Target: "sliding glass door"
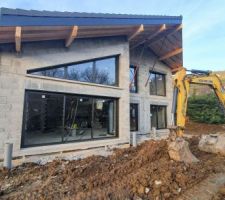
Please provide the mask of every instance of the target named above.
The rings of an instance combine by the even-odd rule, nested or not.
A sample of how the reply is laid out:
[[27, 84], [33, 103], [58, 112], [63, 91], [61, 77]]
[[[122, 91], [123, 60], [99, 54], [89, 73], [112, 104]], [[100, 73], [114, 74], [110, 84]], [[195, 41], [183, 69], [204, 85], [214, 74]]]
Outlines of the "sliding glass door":
[[60, 143], [65, 143], [75, 141], [79, 141], [103, 138], [116, 137], [116, 126], [117, 99], [97, 97], [55, 93], [31, 91], [26, 91], [25, 105], [24, 110], [24, 120], [22, 140], [22, 147], [51, 144]]

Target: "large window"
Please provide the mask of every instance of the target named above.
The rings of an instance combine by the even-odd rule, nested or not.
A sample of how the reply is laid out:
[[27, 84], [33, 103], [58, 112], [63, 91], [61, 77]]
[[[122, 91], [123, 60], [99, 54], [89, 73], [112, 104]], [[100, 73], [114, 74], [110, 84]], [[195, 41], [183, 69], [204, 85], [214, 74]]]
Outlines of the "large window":
[[22, 147], [60, 143], [65, 143], [75, 141], [79, 141], [102, 138], [116, 137], [117, 129], [116, 117], [117, 113], [117, 100], [110, 98], [95, 97], [53, 93], [32, 91], [26, 91], [25, 97], [24, 120], [22, 142]]
[[137, 93], [138, 91], [137, 87], [137, 83], [138, 79], [137, 81], [138, 74], [137, 69], [136, 67], [131, 65], [130, 68], [130, 92], [133, 93]]
[[154, 72], [151, 71], [150, 74], [150, 93], [151, 95], [166, 96], [166, 90], [165, 75], [163, 74], [158, 73]]
[[151, 118], [151, 127], [155, 127], [157, 129], [163, 129], [167, 128], [167, 119], [166, 108], [167, 108], [166, 106], [152, 105], [150, 106]]
[[138, 131], [138, 104], [130, 104], [130, 130], [133, 131]]
[[93, 60], [79, 63], [75, 63], [62, 65], [58, 66], [54, 66], [46, 68], [29, 70], [27, 72], [34, 75], [45, 76], [57, 78], [72, 80], [77, 81], [94, 83], [108, 85], [116, 86], [117, 84], [117, 68], [118, 58], [116, 55], [115, 57], [111, 57], [100, 59]]

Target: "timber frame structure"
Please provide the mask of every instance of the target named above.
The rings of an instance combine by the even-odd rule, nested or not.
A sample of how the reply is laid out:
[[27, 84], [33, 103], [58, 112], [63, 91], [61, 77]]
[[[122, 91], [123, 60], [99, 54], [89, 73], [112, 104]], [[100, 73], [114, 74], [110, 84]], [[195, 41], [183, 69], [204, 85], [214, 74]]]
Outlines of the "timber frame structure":
[[[5, 8], [1, 8], [0, 33], [0, 43], [10, 43], [15, 42], [15, 48], [17, 52], [20, 52], [22, 48], [22, 43], [27, 42], [53, 40], [64, 40], [67, 48], [71, 45], [73, 41], [79, 38], [107, 37], [110, 36], [119, 36], [123, 35], [128, 37], [131, 49], [136, 48], [145, 43], [159, 58], [159, 60], [164, 62], [174, 70], [183, 65], [182, 60], [182, 17], [164, 16], [132, 15], [100, 14], [79, 13], [59, 12], [37, 11], [29, 11], [17, 9], [16, 10]], [[159, 48], [164, 38], [165, 40], [162, 50]]]
[[132, 135], [136, 134], [138, 143], [153, 137], [153, 128], [157, 129], [157, 137], [162, 138], [166, 137], [169, 132], [168, 127], [171, 123], [172, 93], [172, 74], [183, 67], [182, 27], [182, 16], [137, 15], [41, 11], [0, 8], [0, 144], [0, 159], [2, 159], [4, 144], [8, 142], [13, 143], [14, 147], [13, 157], [26, 157], [28, 161], [37, 160], [45, 154], [54, 154], [70, 152], [74, 155], [85, 155], [89, 152], [104, 150], [106, 146], [130, 146]]

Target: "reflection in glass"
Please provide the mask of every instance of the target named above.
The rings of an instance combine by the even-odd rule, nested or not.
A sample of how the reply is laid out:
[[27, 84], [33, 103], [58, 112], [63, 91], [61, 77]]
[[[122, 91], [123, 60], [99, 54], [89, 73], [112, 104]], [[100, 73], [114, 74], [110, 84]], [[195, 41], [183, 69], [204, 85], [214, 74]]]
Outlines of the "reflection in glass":
[[131, 82], [130, 91], [132, 93], [137, 93], [137, 75], [138, 77], [137, 73], [137, 71], [135, 75], [136, 67], [132, 66], [130, 66], [130, 84]]
[[167, 107], [165, 106], [153, 105], [152, 104], [150, 108], [151, 116], [151, 127], [154, 127], [158, 129], [163, 129], [167, 128], [167, 120], [166, 109]]
[[165, 76], [166, 75], [158, 73], [152, 72], [150, 72], [150, 94], [153, 95], [165, 96], [166, 95]]
[[43, 69], [29, 70], [28, 73], [30, 74], [42, 76], [46, 76], [65, 79], [77, 81], [94, 83], [108, 85], [117, 85], [117, 76], [116, 72], [117, 64], [117, 59], [116, 57], [112, 57], [110, 58], [100, 59], [87, 62], [80, 63], [74, 64], [69, 64], [62, 67], [52, 67], [47, 69]]
[[130, 104], [130, 130], [133, 131], [138, 131], [138, 104]]

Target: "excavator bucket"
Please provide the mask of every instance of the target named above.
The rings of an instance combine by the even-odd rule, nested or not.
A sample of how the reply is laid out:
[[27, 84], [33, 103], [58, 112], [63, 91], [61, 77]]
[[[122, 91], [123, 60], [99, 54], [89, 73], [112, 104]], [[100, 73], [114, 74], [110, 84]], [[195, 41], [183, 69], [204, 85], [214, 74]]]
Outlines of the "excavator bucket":
[[198, 162], [199, 161], [191, 152], [189, 148], [189, 143], [182, 138], [181, 137], [177, 137], [176, 139], [172, 141], [168, 141], [168, 152], [171, 159], [177, 161], [188, 163]]
[[175, 127], [170, 127], [170, 134], [168, 140], [168, 152], [171, 159], [177, 161], [188, 163], [192, 163], [200, 161], [191, 153], [191, 152], [189, 148], [189, 143], [182, 137], [178, 137], [177, 134], [177, 128]]

